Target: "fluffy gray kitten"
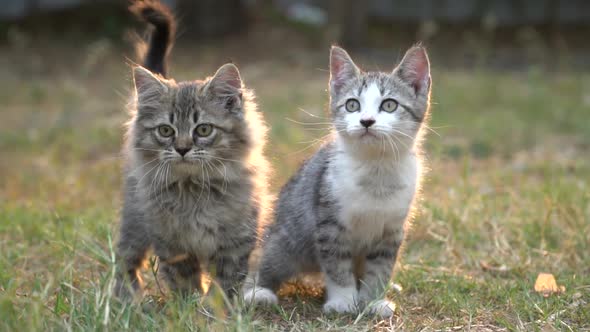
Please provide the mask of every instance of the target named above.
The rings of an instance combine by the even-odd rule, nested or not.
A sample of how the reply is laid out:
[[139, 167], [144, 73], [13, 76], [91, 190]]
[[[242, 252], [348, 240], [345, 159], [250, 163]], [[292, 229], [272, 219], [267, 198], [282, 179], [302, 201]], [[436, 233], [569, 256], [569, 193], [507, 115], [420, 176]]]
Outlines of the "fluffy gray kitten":
[[419, 148], [422, 124], [426, 121], [429, 109], [430, 83], [429, 62], [425, 48], [417, 46], [408, 50], [400, 64], [391, 72], [363, 72], [355, 65], [345, 50], [334, 46], [331, 50], [330, 63], [330, 110], [335, 133], [334, 138], [308, 160], [282, 189], [275, 213], [275, 221], [267, 230], [263, 240], [263, 250], [254, 287], [246, 291], [245, 300], [260, 303], [277, 303], [277, 297], [274, 293], [284, 281], [304, 272], [324, 272], [326, 288], [325, 312], [350, 312], [368, 304], [371, 312], [386, 317], [393, 315], [394, 305], [383, 297], [386, 286], [389, 282], [420, 181], [421, 167]]
[[132, 9], [155, 26], [144, 61], [147, 68], [136, 66], [133, 70], [136, 95], [133, 101], [124, 152], [126, 156], [124, 199], [118, 254], [121, 266], [117, 279], [116, 292], [123, 297], [141, 292], [142, 282], [139, 271], [151, 248], [159, 258], [160, 270], [172, 290], [187, 293], [201, 288], [201, 268], [207, 265], [224, 291], [233, 295], [239, 290], [248, 270], [248, 260], [257, 240], [257, 228], [264, 216], [267, 203], [266, 178], [268, 165], [262, 153], [267, 130], [255, 105], [252, 92], [244, 88], [238, 69], [232, 64], [223, 65], [213, 76], [201, 81], [176, 82], [163, 77], [165, 70], [165, 56], [169, 52], [171, 36], [174, 30], [174, 20], [167, 8], [156, 2], [137, 2]]

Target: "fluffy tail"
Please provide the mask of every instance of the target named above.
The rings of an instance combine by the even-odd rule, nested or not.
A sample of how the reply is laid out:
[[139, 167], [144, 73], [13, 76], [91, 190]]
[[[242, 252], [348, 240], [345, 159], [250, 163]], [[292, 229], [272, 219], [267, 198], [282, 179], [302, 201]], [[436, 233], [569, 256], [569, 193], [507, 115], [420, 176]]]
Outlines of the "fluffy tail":
[[176, 30], [176, 22], [174, 16], [169, 8], [156, 0], [145, 0], [143, 1], [135, 1], [130, 7], [130, 11], [143, 20], [155, 26], [149, 38], [147, 49], [143, 54], [143, 66], [154, 73], [159, 74], [166, 78], [167, 70], [166, 58], [172, 48]]

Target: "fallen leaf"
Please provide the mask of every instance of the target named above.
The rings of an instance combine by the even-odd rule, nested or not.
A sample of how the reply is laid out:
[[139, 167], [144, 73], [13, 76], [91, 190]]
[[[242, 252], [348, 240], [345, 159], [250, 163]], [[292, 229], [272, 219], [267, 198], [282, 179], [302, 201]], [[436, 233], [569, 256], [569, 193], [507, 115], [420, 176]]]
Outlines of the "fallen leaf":
[[558, 286], [556, 282], [555, 277], [550, 273], [539, 273], [534, 286], [534, 290], [539, 293], [545, 297], [547, 297], [553, 294], [557, 294], [561, 293], [565, 291], [565, 286]]

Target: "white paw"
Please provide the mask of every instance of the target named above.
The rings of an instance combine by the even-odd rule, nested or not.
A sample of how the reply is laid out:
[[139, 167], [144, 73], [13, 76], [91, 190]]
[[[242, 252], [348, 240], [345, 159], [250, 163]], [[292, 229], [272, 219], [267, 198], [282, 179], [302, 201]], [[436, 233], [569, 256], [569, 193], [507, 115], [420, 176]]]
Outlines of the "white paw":
[[278, 300], [277, 296], [273, 292], [273, 291], [267, 288], [259, 287], [253, 287], [253, 288], [246, 290], [244, 294], [244, 302], [247, 304], [257, 304], [268, 305], [277, 304]]
[[351, 313], [356, 311], [356, 307], [354, 301], [343, 298], [329, 300], [324, 304], [323, 309], [325, 313]]
[[369, 304], [369, 311], [371, 314], [380, 316], [382, 318], [388, 318], [393, 316], [395, 309], [395, 304], [389, 300], [383, 299], [382, 300], [378, 300], [373, 302]]

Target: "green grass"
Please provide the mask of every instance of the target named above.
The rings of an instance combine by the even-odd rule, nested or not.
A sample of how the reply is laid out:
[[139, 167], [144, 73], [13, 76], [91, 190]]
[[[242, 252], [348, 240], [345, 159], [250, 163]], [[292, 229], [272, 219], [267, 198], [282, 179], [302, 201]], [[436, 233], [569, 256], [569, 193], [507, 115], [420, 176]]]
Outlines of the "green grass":
[[[425, 179], [420, 207], [393, 279], [397, 287], [388, 294], [398, 305], [396, 316], [388, 322], [364, 316], [326, 316], [321, 313], [322, 292], [316, 283], [291, 285], [285, 289], [281, 307], [255, 309], [224, 301], [221, 296], [175, 298], [159, 288], [153, 277], [155, 265], [145, 271], [149, 292], [142, 304], [124, 305], [110, 294], [114, 267], [112, 245], [117, 232], [121, 179], [120, 149], [130, 75], [120, 51], [99, 42], [76, 49], [64, 46], [41, 56], [30, 50], [2, 49], [10, 65], [1, 66], [0, 99], [0, 248], [0, 330], [263, 330], [271, 328], [300, 331], [366, 331], [393, 328], [404, 330], [590, 330], [590, 120], [590, 73], [578, 72], [548, 72], [532, 67], [521, 72], [447, 70], [432, 58], [434, 86], [431, 131], [426, 140], [429, 171]], [[316, 147], [309, 142], [327, 133], [325, 126], [302, 125], [292, 122], [324, 122], [297, 109], [325, 117], [327, 72], [315, 69], [327, 67], [324, 53], [310, 53], [300, 60], [263, 58], [239, 63], [247, 84], [256, 90], [260, 105], [271, 128], [268, 154], [274, 165], [273, 190], [277, 190]], [[173, 71], [180, 80], [212, 74], [224, 50], [206, 48], [198, 51], [177, 47]], [[553, 273], [566, 292], [545, 298], [532, 290], [539, 272]], [[193, 59], [201, 59], [196, 69]], [[69, 55], [66, 62], [58, 55]]]

